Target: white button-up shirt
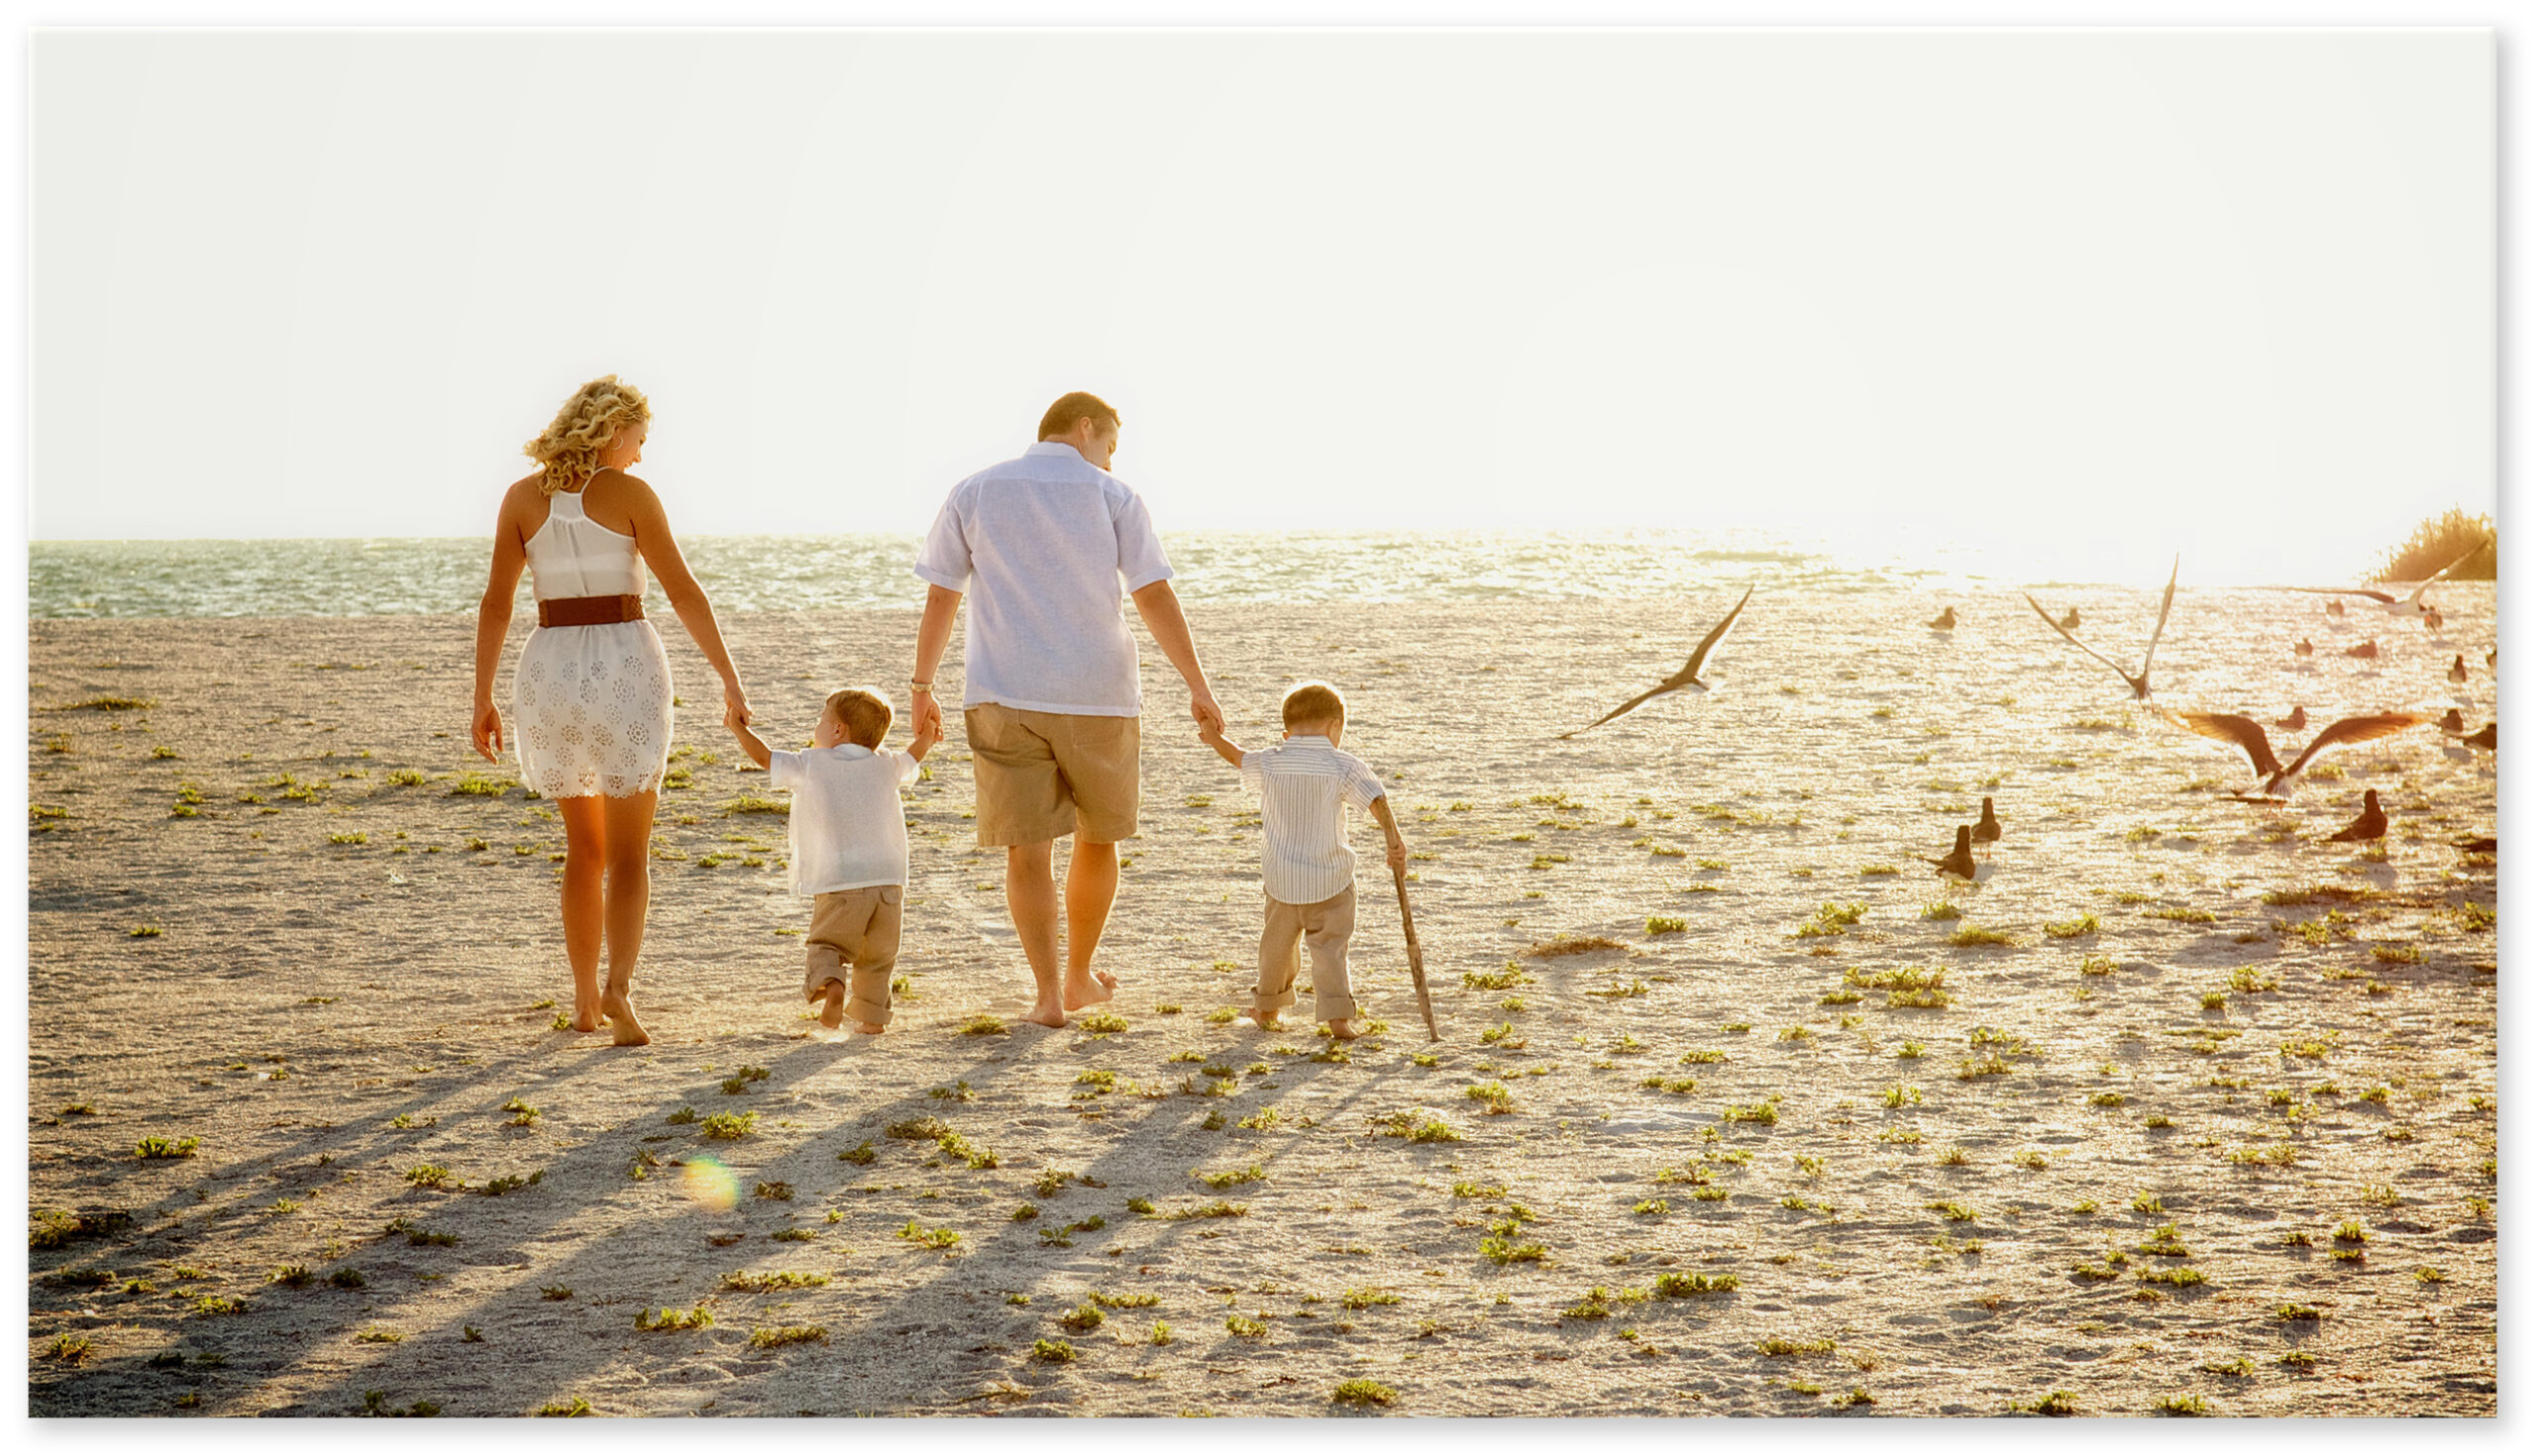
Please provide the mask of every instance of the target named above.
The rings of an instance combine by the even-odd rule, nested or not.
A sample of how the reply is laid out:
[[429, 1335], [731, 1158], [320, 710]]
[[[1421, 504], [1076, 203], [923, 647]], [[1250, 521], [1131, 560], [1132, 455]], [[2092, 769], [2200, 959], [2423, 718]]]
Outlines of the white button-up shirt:
[[907, 876], [908, 840], [898, 787], [918, 777], [919, 762], [904, 752], [843, 744], [832, 748], [769, 752], [770, 782], [793, 792], [788, 826], [793, 893], [806, 896], [879, 884], [904, 884]]
[[1137, 716], [1141, 705], [1136, 656], [1121, 597], [1175, 574], [1140, 498], [1125, 482], [1087, 462], [1070, 444], [1040, 441], [1019, 457], [977, 473], [953, 487], [915, 562], [914, 573], [932, 584], [969, 594], [965, 639], [964, 706], [995, 702], [1013, 708], [1099, 716]]
[[1352, 885], [1355, 855], [1346, 842], [1346, 805], [1366, 810], [1386, 792], [1369, 766], [1318, 735], [1296, 735], [1269, 749], [1243, 753], [1240, 766], [1244, 786], [1259, 797], [1263, 831], [1263, 884], [1269, 897], [1290, 904], [1311, 904], [1338, 894]]

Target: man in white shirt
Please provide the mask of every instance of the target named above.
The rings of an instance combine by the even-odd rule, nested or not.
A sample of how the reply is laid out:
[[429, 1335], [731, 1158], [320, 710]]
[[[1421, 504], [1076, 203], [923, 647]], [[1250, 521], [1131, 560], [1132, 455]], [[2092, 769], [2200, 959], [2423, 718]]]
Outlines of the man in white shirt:
[[[1137, 832], [1140, 690], [1135, 647], [1118, 601], [1132, 598], [1154, 641], [1187, 682], [1198, 725], [1220, 732], [1223, 723], [1169, 578], [1174, 574], [1139, 496], [1109, 471], [1120, 434], [1117, 411], [1088, 392], [1063, 395], [1043, 416], [1038, 442], [1022, 455], [955, 485], [918, 555], [914, 573], [929, 582], [911, 681], [915, 730], [940, 732], [941, 712], [932, 684], [963, 597], [971, 598], [965, 640], [964, 720], [977, 780], [979, 844], [1006, 848], [1006, 899], [1038, 992], [1026, 1021], [1060, 1027], [1068, 1012], [1110, 999], [1118, 980], [1092, 965], [1118, 884], [1115, 842]], [[1062, 978], [1057, 964], [1058, 898], [1052, 872], [1053, 841], [1076, 837], [1063, 899], [1070, 932]]]

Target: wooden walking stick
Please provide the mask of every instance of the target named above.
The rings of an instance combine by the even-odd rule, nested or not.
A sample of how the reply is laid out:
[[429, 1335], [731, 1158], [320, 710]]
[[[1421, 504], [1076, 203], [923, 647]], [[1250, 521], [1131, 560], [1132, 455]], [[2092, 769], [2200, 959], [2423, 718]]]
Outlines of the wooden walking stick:
[[1410, 969], [1421, 1010], [1428, 1030], [1430, 1043], [1439, 1040], [1430, 997], [1424, 972], [1423, 957], [1406, 888], [1405, 872], [1398, 867], [1394, 867], [1395, 884], [1403, 918]]

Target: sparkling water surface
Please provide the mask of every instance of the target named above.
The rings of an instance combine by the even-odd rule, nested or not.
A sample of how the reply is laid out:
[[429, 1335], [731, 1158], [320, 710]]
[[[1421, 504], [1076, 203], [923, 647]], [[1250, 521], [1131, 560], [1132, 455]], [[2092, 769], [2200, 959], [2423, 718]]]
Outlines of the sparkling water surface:
[[[1204, 603], [1703, 596], [1752, 586], [1845, 592], [1920, 589], [1981, 579], [1991, 564], [1971, 554], [1915, 544], [1910, 553], [1872, 543], [1847, 549], [1798, 542], [1781, 533], [1749, 529], [1718, 531], [1208, 532], [1165, 534], [1183, 599]], [[33, 618], [402, 615], [473, 611], [481, 598], [489, 553], [488, 538], [348, 538], [33, 543], [29, 563], [29, 612]], [[924, 589], [910, 572], [917, 536], [876, 535], [687, 536], [681, 549], [721, 612], [914, 606]], [[655, 615], [667, 612], [656, 582], [649, 595]]]

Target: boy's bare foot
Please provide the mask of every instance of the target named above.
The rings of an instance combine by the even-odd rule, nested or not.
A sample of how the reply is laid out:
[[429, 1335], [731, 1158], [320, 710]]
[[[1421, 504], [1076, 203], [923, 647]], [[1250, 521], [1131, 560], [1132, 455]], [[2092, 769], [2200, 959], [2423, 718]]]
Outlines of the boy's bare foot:
[[1023, 1022], [1051, 1028], [1062, 1028], [1066, 1023], [1064, 1007], [1044, 1001], [1035, 1004], [1029, 1012], [1020, 1018]]
[[618, 1046], [632, 1046], [647, 1045], [651, 1040], [636, 1018], [628, 1000], [620, 993], [610, 991], [603, 994], [600, 1003], [602, 1011], [612, 1026], [614, 1044]]
[[1358, 1038], [1362, 1033], [1357, 1021], [1352, 1018], [1332, 1019], [1328, 1024], [1331, 1036], [1336, 1041], [1350, 1041]]
[[885, 1029], [882, 1025], [858, 1021], [852, 1024], [853, 1030], [859, 1034], [870, 1035], [876, 1035], [883, 1034]]
[[[844, 1007], [844, 987], [839, 983], [831, 981], [826, 985], [824, 1002], [818, 1018], [823, 1027], [832, 1030], [836, 1029], [842, 1024]], [[857, 1023], [858, 1030], [865, 1029], [864, 1023]]]
[[1279, 1011], [1272, 1009], [1254, 1008], [1242, 1014], [1249, 1019], [1261, 1030], [1279, 1030]]
[[1089, 980], [1077, 981], [1070, 977], [1064, 988], [1064, 1010], [1071, 1011], [1110, 1000], [1118, 984], [1117, 978], [1110, 973], [1095, 971]]

